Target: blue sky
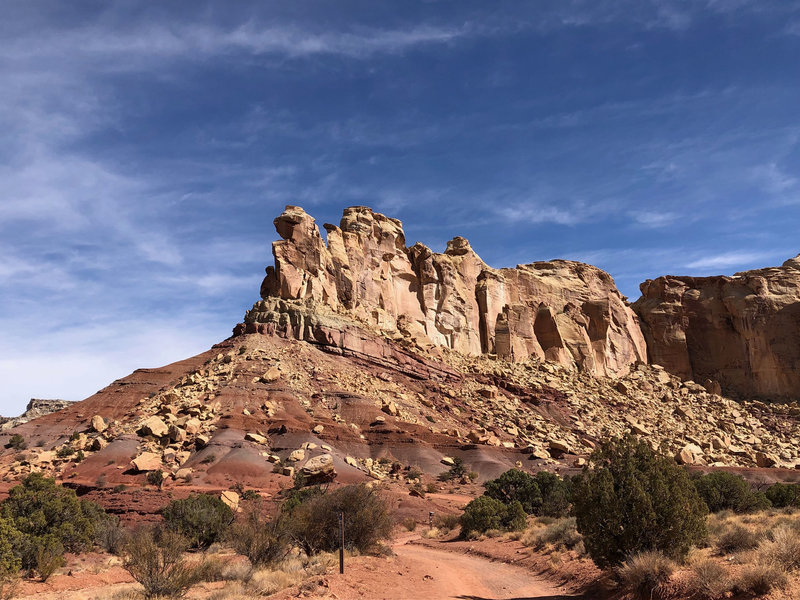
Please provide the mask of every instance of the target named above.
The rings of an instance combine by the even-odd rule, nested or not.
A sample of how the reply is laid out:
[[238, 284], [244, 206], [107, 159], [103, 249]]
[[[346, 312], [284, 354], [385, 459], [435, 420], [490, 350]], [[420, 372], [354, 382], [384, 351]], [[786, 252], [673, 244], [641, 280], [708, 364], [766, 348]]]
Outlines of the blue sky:
[[610, 272], [623, 292], [635, 300], [641, 280], [664, 274], [717, 274], [777, 264], [799, 252], [800, 201], [800, 5], [794, 0], [769, 0], [450, 2], [303, 2], [190, 1], [166, 3], [5, 0], [0, 25], [0, 335], [0, 414], [18, 413], [30, 397], [82, 398], [136, 368], [157, 366], [200, 352], [224, 338], [256, 298], [275, 234], [271, 221], [288, 203], [302, 205], [321, 222], [337, 222], [343, 207], [361, 203], [404, 220], [408, 242], [422, 241], [438, 251], [454, 235], [465, 235], [485, 261], [496, 267], [560, 257], [594, 263]]

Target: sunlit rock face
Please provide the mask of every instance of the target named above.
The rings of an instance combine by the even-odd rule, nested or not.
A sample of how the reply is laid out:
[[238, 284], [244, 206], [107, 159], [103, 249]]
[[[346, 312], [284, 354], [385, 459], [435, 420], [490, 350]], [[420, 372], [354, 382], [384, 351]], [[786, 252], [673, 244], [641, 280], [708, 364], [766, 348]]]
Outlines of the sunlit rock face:
[[800, 399], [800, 260], [799, 256], [785, 262], [782, 266], [742, 272], [730, 277], [680, 277], [664, 276], [641, 284], [642, 296], [633, 306], [641, 320], [651, 360], [685, 379], [719, 384], [724, 393], [770, 399]]
[[[608, 273], [590, 265], [562, 260], [537, 262], [506, 269], [494, 269], [486, 265], [462, 236], [451, 239], [443, 253], [436, 253], [419, 242], [407, 248], [402, 223], [364, 207], [346, 208], [339, 226], [326, 224], [327, 244], [312, 217], [301, 208], [290, 206], [273, 222], [281, 239], [273, 244], [274, 266], [269, 266], [261, 288], [262, 301], [247, 313], [245, 323], [276, 322], [274, 299], [302, 302], [306, 306], [320, 307], [387, 335], [407, 337], [419, 345], [441, 346], [470, 355], [489, 353], [508, 360], [523, 361], [532, 356], [599, 375], [620, 376], [627, 373], [636, 361], [646, 361], [645, 343], [635, 313], [629, 308]], [[304, 340], [316, 336], [304, 324], [305, 331], [296, 332]]]

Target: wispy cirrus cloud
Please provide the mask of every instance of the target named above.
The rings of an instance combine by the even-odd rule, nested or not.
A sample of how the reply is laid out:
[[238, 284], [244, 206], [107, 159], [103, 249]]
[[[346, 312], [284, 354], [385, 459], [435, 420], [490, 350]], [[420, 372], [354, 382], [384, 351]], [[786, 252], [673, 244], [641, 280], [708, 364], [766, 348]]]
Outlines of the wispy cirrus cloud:
[[774, 257], [774, 253], [755, 251], [756, 252], [740, 251], [717, 254], [707, 255], [687, 263], [684, 266], [689, 269], [727, 269], [746, 266], [755, 263], [761, 263], [770, 258]]

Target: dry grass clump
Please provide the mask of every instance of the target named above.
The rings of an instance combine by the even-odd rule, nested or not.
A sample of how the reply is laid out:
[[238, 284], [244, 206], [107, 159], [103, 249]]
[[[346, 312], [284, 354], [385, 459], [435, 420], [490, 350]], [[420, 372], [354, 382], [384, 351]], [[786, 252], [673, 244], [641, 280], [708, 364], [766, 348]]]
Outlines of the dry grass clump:
[[740, 572], [733, 587], [735, 592], [754, 595], [763, 595], [769, 593], [771, 590], [784, 587], [788, 581], [786, 574], [781, 568], [773, 564], [757, 564], [746, 565]]
[[762, 535], [736, 523], [732, 523], [722, 528], [720, 532], [716, 535], [714, 546], [720, 554], [730, 554], [750, 550], [757, 547], [762, 538]]
[[583, 553], [583, 538], [577, 530], [575, 518], [562, 518], [564, 519], [548, 520], [544, 527], [537, 527], [529, 529], [522, 535], [521, 540], [524, 545], [538, 549], [543, 549], [547, 547], [551, 547], [556, 550], [576, 550], [579, 554]]
[[674, 562], [659, 552], [653, 551], [647, 551], [635, 555], [626, 560], [618, 570], [620, 580], [624, 589], [642, 600], [649, 600], [660, 597], [676, 566]]
[[426, 539], [435, 539], [443, 535], [443, 531], [436, 527], [428, 529], [422, 533], [422, 537]]
[[708, 558], [697, 561], [691, 565], [691, 578], [689, 581], [689, 588], [693, 596], [707, 600], [714, 600], [725, 597], [728, 592], [732, 589], [733, 583], [728, 569], [718, 562]]
[[775, 565], [786, 571], [793, 571], [800, 568], [800, 531], [783, 526], [780, 526], [770, 531], [766, 539], [760, 542], [755, 552], [758, 562]]

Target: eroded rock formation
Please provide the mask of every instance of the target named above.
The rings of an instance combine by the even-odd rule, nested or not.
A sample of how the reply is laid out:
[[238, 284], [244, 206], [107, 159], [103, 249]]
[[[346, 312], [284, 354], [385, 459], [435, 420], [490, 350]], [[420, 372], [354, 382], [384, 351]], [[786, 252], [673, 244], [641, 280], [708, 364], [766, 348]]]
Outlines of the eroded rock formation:
[[[608, 273], [589, 265], [563, 260], [537, 262], [510, 269], [494, 269], [486, 265], [463, 237], [451, 239], [442, 255], [419, 243], [407, 248], [402, 223], [364, 207], [346, 208], [339, 227], [326, 223], [327, 245], [313, 219], [302, 208], [290, 206], [273, 222], [282, 239], [272, 245], [276, 265], [268, 267], [261, 289], [262, 301], [246, 314], [245, 325], [280, 322], [275, 315], [275, 298], [325, 308], [334, 313], [373, 328], [384, 334], [411, 337], [421, 345], [443, 346], [470, 355], [490, 353], [512, 360], [524, 360], [532, 356], [601, 375], [618, 376], [626, 374], [634, 362], [646, 360], [645, 344], [635, 315], [625, 302]], [[301, 340], [316, 336], [303, 325]]]
[[697, 277], [661, 277], [641, 283], [642, 296], [633, 306], [641, 320], [651, 360], [683, 378], [701, 382], [718, 382], [723, 392], [746, 397], [760, 397], [768, 399], [800, 399], [800, 255], [778, 267], [741, 272], [733, 276]]

